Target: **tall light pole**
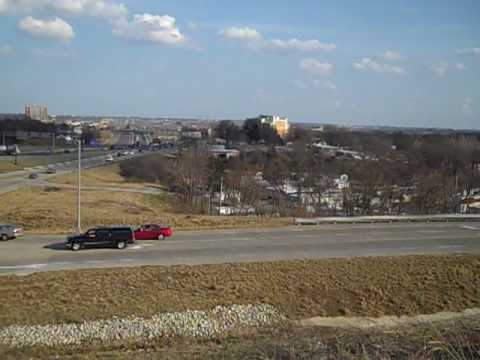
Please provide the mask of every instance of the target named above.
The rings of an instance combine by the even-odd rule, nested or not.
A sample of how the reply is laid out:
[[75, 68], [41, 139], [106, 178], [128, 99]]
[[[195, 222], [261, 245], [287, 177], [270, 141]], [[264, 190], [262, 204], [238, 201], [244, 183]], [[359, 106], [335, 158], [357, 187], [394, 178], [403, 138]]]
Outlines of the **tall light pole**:
[[77, 229], [78, 233], [81, 233], [82, 229], [81, 228], [81, 161], [82, 139], [81, 137], [82, 133], [82, 128], [78, 127], [74, 129], [74, 132], [78, 137], [77, 141], [78, 145], [78, 163], [77, 186]]
[[78, 141], [78, 179], [77, 200], [77, 227], [78, 233], [81, 233], [81, 137]]

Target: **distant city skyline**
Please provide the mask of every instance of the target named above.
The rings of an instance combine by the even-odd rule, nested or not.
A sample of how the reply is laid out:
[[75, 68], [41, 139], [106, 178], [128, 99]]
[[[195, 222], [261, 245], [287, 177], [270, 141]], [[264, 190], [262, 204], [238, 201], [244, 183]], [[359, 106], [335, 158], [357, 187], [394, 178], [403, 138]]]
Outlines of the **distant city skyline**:
[[243, 119], [261, 114], [275, 114], [286, 116], [293, 122], [309, 122], [351, 125], [480, 129], [480, 3], [475, 0], [426, 0], [421, 2], [394, 0], [388, 3], [378, 0], [362, 3], [352, 0], [342, 2], [310, 0], [223, 1], [205, 0], [201, 2], [165, 0], [161, 2], [142, 0], [0, 0], [0, 113], [22, 113], [26, 104], [46, 104], [52, 114], [75, 114], [79, 116], [113, 116], [221, 119]]

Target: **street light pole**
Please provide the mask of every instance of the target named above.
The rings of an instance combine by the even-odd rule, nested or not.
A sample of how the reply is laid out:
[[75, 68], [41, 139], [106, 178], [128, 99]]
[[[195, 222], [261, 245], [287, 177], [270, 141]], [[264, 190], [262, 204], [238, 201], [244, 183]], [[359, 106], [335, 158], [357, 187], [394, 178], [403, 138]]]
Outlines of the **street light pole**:
[[78, 142], [78, 176], [77, 203], [77, 227], [78, 233], [81, 233], [81, 139], [79, 139]]

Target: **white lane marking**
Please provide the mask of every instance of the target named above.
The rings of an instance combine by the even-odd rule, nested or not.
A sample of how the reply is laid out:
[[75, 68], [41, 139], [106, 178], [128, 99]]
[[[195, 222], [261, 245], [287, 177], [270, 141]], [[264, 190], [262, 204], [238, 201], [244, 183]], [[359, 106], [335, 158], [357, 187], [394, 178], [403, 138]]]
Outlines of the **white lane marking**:
[[462, 245], [442, 245], [437, 247], [440, 249], [462, 249], [465, 247]]
[[[257, 239], [249, 237], [242, 237], [244, 238], [238, 237], [240, 238], [210, 239], [186, 240], [178, 240], [162, 241], [163, 244], [176, 244], [174, 243], [183, 244], [190, 244], [201, 243], [222, 242], [243, 241], [255, 241], [259, 239]], [[266, 239], [261, 239], [264, 240]]]
[[464, 225], [460, 227], [463, 229], [468, 230], [475, 230], [473, 231], [479, 230], [478, 228], [473, 226], [468, 225]]
[[139, 250], [145, 248], [154, 246], [154, 244], [144, 244], [140, 245], [136, 245], [127, 247], [127, 250]]
[[0, 271], [3, 270], [8, 270], [27, 269], [36, 269], [43, 268], [48, 266], [48, 264], [30, 264], [28, 265], [9, 266], [0, 266]]

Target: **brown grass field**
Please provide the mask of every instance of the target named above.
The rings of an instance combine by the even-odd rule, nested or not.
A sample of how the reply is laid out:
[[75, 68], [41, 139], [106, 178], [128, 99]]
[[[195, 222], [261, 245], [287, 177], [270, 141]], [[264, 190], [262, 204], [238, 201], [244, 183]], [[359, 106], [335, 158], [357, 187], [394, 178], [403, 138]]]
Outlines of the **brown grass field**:
[[[135, 188], [142, 188], [150, 186], [160, 187], [159, 185], [140, 182], [127, 182], [120, 174], [120, 169], [118, 164], [114, 164], [86, 170], [82, 171], [82, 185], [87, 186], [101, 186]], [[49, 181], [53, 183], [73, 185], [77, 186], [77, 173], [74, 173], [56, 176], [51, 178]]]
[[0, 326], [15, 324], [41, 324], [82, 321], [132, 315], [148, 317], [160, 312], [210, 309], [218, 305], [269, 303], [294, 320], [318, 316], [367, 316], [427, 314], [442, 311], [461, 311], [467, 308], [480, 307], [480, 256], [409, 256], [389, 258], [366, 258], [326, 260], [291, 261], [264, 263], [107, 269], [40, 273], [22, 277], [12, 276], [0, 277]]
[[[82, 197], [82, 223], [85, 228], [106, 225], [138, 225], [144, 223], [160, 223], [172, 226], [179, 230], [216, 229], [239, 227], [272, 227], [289, 225], [293, 223], [293, 219], [287, 218], [245, 217], [228, 217], [193, 215], [179, 213], [173, 196], [166, 192], [161, 195], [155, 195], [127, 192], [84, 189]], [[76, 214], [76, 191], [72, 189], [55, 188], [55, 184], [77, 185], [76, 173], [54, 176], [50, 180], [53, 186], [45, 187], [26, 188], [8, 194], [0, 195], [0, 217], [2, 221], [22, 225], [27, 232], [42, 233], [69, 233], [75, 228]], [[142, 189], [150, 187], [161, 189], [160, 185], [141, 182], [128, 182], [121, 176], [118, 164], [86, 170], [82, 174], [82, 184], [86, 187], [109, 187], [113, 188]]]
[[[192, 309], [210, 309], [217, 305], [252, 303], [270, 303], [294, 320], [318, 316], [359, 316], [410, 315], [462, 310], [480, 306], [480, 256], [410, 256], [394, 258], [372, 258], [199, 266], [149, 267], [40, 273], [22, 277], [12, 276], [0, 277], [0, 328], [13, 324], [45, 324], [81, 321], [133, 315], [149, 317], [156, 313]], [[387, 330], [345, 330], [316, 327], [299, 327], [291, 323], [275, 327], [241, 332], [216, 341], [184, 339], [155, 339], [139, 343], [121, 341], [109, 344], [95, 343], [54, 348], [13, 349], [0, 346], [0, 359], [30, 358], [95, 359], [309, 359], [317, 358], [338, 359], [381, 359], [398, 358], [421, 359], [476, 359], [480, 352], [480, 318], [474, 317], [450, 322], [411, 326]]]
[[[144, 223], [160, 223], [169, 225], [179, 230], [214, 229], [240, 227], [283, 226], [291, 224], [293, 220], [284, 218], [277, 219], [253, 217], [228, 217], [193, 215], [188, 215], [176, 213], [172, 210], [172, 199], [168, 194], [162, 195], [152, 195], [124, 192], [94, 191], [84, 191], [82, 197], [82, 222], [84, 228], [105, 225], [116, 225], [120, 224], [137, 225]], [[2, 221], [22, 225], [27, 232], [42, 233], [68, 233], [74, 229], [76, 216], [76, 191], [68, 189], [60, 189], [52, 185], [51, 187], [26, 188], [18, 191], [1, 195], [0, 217]]]

